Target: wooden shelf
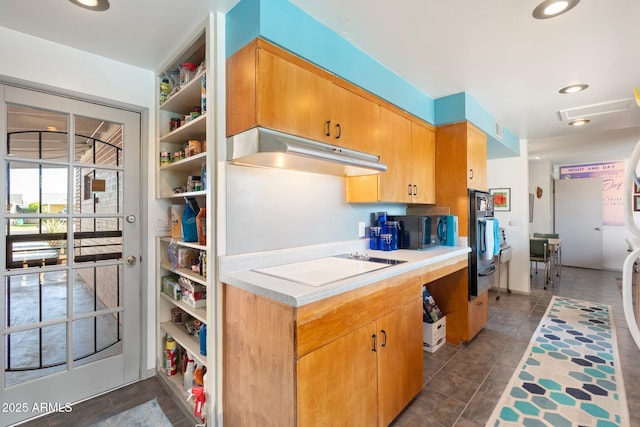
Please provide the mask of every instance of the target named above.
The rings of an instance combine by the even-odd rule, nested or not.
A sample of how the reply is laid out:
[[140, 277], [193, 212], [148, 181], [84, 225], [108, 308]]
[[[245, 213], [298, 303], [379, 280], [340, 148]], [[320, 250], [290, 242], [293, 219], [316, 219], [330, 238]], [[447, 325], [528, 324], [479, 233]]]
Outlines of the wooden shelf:
[[207, 279], [203, 276], [200, 275], [193, 272], [189, 269], [183, 268], [177, 269], [173, 269], [170, 263], [161, 262], [161, 268], [187, 278], [197, 283], [202, 285], [207, 286]]
[[190, 171], [201, 166], [202, 162], [206, 161], [207, 153], [203, 152], [196, 155], [191, 156], [181, 160], [164, 165], [160, 167], [160, 171], [163, 172], [168, 170], [172, 172], [181, 172]]
[[206, 197], [207, 195], [207, 190], [203, 190], [201, 191], [188, 192], [180, 193], [175, 193], [163, 195], [162, 195], [158, 198], [163, 199], [181, 199], [184, 197]]
[[200, 99], [201, 93], [201, 77], [207, 73], [200, 73], [177, 92], [170, 96], [159, 108], [164, 111], [168, 111], [183, 114], [188, 114], [196, 105], [192, 104], [194, 99]]
[[180, 239], [176, 239], [171, 237], [161, 237], [160, 239], [162, 242], [169, 243], [173, 240], [174, 241], [180, 246], [192, 248], [198, 250], [206, 251], [207, 249], [206, 245], [202, 245], [192, 242], [186, 242]]
[[208, 366], [207, 356], [200, 355], [200, 345], [198, 337], [188, 334], [185, 328], [177, 325], [170, 321], [162, 322], [159, 326], [181, 346], [186, 349], [196, 362], [203, 365]]
[[181, 309], [203, 323], [206, 323], [206, 313], [207, 315], [206, 307], [198, 308], [194, 308], [180, 301], [172, 299], [171, 297], [161, 292], [160, 295], [161, 297], [173, 305]]
[[183, 143], [190, 139], [197, 139], [201, 140], [206, 134], [206, 113], [205, 113], [168, 133], [160, 137], [160, 142], [169, 143]]

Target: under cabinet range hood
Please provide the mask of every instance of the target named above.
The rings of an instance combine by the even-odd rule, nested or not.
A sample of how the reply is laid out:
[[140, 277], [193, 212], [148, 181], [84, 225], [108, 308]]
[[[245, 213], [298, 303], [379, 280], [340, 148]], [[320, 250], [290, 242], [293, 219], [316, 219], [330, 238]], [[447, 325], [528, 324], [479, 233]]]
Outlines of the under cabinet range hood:
[[241, 165], [287, 169], [331, 175], [342, 176], [355, 176], [376, 174], [387, 170], [386, 164], [380, 162], [378, 156], [336, 146], [260, 127], [256, 127], [227, 138], [227, 160], [234, 164]]

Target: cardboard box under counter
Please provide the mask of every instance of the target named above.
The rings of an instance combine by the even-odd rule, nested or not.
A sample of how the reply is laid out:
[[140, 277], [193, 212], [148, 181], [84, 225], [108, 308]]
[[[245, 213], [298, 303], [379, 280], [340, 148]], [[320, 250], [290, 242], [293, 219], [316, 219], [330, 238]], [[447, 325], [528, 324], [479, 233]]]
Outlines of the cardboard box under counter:
[[433, 323], [429, 323], [423, 322], [423, 350], [432, 353], [436, 351], [446, 343], [446, 316]]

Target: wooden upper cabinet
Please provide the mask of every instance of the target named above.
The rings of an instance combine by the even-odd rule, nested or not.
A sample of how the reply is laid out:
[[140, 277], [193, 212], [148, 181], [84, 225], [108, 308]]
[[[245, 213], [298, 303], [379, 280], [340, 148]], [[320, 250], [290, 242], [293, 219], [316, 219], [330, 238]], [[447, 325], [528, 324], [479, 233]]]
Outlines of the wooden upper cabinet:
[[478, 189], [487, 189], [487, 141], [486, 134], [474, 126], [470, 124], [467, 129], [467, 154], [469, 174], [468, 177], [468, 187]]
[[256, 126], [260, 126], [318, 141], [366, 152], [371, 152], [377, 147], [379, 112], [378, 104], [335, 83], [336, 77], [290, 53], [257, 39], [241, 49], [227, 60], [227, 137]]
[[411, 131], [411, 150], [412, 194], [411, 203], [420, 204], [436, 204], [435, 185], [435, 132], [433, 128], [420, 125], [416, 122], [412, 122]]
[[257, 86], [257, 124], [264, 127], [277, 130], [315, 140], [326, 142], [329, 138], [326, 123], [331, 117], [331, 108], [330, 95], [334, 85], [330, 82], [274, 54], [263, 49], [258, 49]]
[[379, 189], [379, 201], [390, 202], [409, 202], [411, 198], [411, 122], [407, 119], [384, 108], [380, 109], [380, 129], [381, 133], [379, 150], [381, 161], [387, 164], [388, 170], [378, 175]]
[[347, 187], [347, 202], [393, 202], [423, 204], [432, 204], [436, 203], [435, 186], [435, 130], [429, 125], [410, 120], [399, 114], [380, 106], [379, 153], [381, 159], [388, 167], [387, 171], [378, 175], [348, 178]]
[[329, 143], [342, 147], [373, 154], [378, 154], [380, 121], [380, 108], [378, 104], [334, 83], [333, 87], [329, 94], [328, 101], [332, 109], [329, 127]]
[[459, 235], [464, 236], [468, 235], [468, 188], [487, 190], [486, 171], [486, 134], [467, 121], [440, 126], [436, 129], [436, 181], [439, 183], [436, 188], [436, 198], [438, 206], [445, 206], [450, 208], [451, 214], [459, 216]]

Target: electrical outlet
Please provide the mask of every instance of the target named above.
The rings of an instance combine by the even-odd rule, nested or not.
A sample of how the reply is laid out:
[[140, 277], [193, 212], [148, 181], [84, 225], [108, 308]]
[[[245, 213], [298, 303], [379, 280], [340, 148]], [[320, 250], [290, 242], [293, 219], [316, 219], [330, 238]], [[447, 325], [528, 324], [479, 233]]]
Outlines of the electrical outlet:
[[358, 237], [363, 238], [361, 237], [365, 237], [365, 222], [359, 222], [358, 225]]

